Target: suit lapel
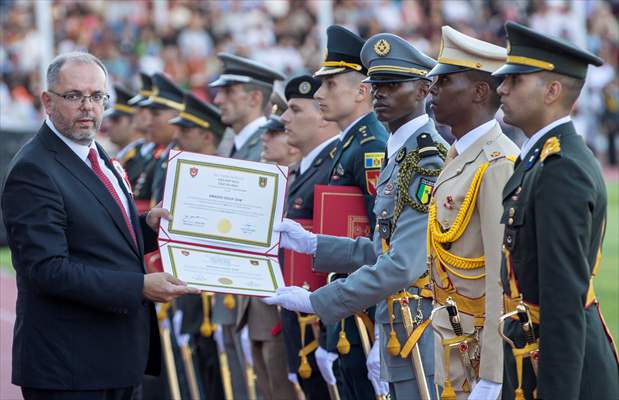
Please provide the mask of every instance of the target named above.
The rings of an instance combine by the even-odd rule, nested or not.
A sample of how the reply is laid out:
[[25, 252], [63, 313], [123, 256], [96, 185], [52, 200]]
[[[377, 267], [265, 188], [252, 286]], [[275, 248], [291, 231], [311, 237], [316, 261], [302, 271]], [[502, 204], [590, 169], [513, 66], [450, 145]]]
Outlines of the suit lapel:
[[45, 142], [56, 154], [56, 159], [61, 165], [90, 191], [98, 202], [103, 206], [123, 235], [137, 254], [138, 249], [136, 249], [121, 212], [116, 202], [103, 184], [91, 169], [67, 146], [45, 125], [41, 132]]

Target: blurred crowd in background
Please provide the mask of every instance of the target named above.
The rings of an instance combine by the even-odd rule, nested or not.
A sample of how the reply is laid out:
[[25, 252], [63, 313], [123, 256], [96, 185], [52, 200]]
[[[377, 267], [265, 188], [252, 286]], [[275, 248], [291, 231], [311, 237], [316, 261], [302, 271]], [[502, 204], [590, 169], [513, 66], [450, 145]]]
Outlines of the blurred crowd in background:
[[[324, 57], [324, 32], [318, 21], [326, 1], [329, 5], [333, 23], [345, 26], [365, 38], [382, 31], [400, 35], [431, 56], [436, 57], [440, 46], [441, 26], [447, 24], [465, 33], [505, 47], [503, 23], [508, 19], [526, 24], [537, 30], [558, 36], [583, 45], [606, 60], [605, 66], [590, 69], [587, 81], [585, 101], [578, 104], [573, 116], [580, 132], [584, 132], [588, 143], [605, 163], [616, 164], [619, 123], [619, 77], [616, 72], [619, 61], [619, 1], [614, 0], [274, 0], [117, 0], [50, 0], [52, 14], [54, 54], [74, 50], [87, 50], [103, 60], [108, 67], [113, 83], [120, 83], [136, 91], [139, 87], [139, 71], [152, 72], [163, 71], [182, 87], [207, 100], [215, 96], [207, 85], [220, 73], [216, 53], [224, 51], [258, 60], [290, 76], [297, 73], [315, 71]], [[1, 32], [0, 41], [0, 129], [37, 129], [42, 117], [38, 96], [42, 89], [39, 70], [42, 59], [42, 39], [36, 27], [34, 0], [1, 0], [0, 5]], [[580, 28], [582, 19], [586, 19], [586, 32]]]

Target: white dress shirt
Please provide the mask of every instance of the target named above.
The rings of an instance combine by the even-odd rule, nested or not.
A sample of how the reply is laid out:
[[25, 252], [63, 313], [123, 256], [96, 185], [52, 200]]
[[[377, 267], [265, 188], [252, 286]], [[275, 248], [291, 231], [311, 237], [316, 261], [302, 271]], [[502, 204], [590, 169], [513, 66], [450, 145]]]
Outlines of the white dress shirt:
[[266, 116], [261, 116], [248, 124], [244, 127], [234, 137], [234, 143], [236, 151], [240, 150], [247, 141], [262, 125], [266, 124], [267, 120]]
[[498, 122], [494, 119], [486, 122], [471, 130], [464, 135], [453, 144], [457, 150], [458, 154], [463, 154], [465, 150], [474, 143], [481, 137], [493, 129]]
[[130, 216], [130, 213], [128, 200], [123, 191], [117, 179], [112, 170], [108, 168], [98, 151], [94, 139], [89, 146], [82, 145], [71, 140], [60, 133], [53, 124], [51, 120], [48, 117], [45, 122], [52, 131], [77, 155], [88, 167], [92, 169], [92, 165], [88, 159], [88, 155], [91, 148], [96, 150], [99, 164], [106, 177], [109, 179], [112, 184], [114, 189], [118, 195], [128, 216]]
[[398, 151], [414, 133], [429, 121], [429, 117], [428, 114], [422, 114], [401, 126], [393, 133], [389, 137], [387, 141], [387, 154], [389, 159], [396, 155]]
[[302, 159], [300, 163], [299, 172], [302, 175], [312, 164], [317, 155], [327, 146], [334, 141], [339, 139], [339, 135], [334, 135], [334, 136], [324, 141], [312, 150], [304, 157]]
[[542, 137], [551, 130], [556, 127], [563, 124], [567, 123], [571, 121], [571, 117], [568, 115], [552, 122], [538, 131], [527, 140], [523, 144], [521, 149], [520, 158], [524, 159], [526, 155], [539, 140]]

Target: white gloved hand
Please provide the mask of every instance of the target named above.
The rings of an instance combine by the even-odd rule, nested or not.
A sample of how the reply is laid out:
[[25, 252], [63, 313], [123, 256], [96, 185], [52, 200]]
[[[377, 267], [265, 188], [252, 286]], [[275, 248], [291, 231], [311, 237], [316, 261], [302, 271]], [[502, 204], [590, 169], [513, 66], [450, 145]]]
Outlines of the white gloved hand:
[[279, 305], [287, 310], [313, 314], [314, 312], [310, 299], [311, 292], [300, 287], [292, 286], [279, 288], [275, 295], [264, 299], [263, 302], [270, 305]]
[[502, 384], [487, 380], [481, 378], [474, 387], [471, 393], [468, 398], [468, 400], [496, 400], [501, 392]]
[[368, 372], [368, 379], [378, 381], [380, 381], [380, 344], [377, 339], [372, 346], [367, 356], [366, 365]]
[[328, 352], [324, 349], [322, 347], [318, 347], [315, 352], [315, 358], [320, 372], [323, 378], [327, 384], [332, 385], [336, 384], [336, 380], [335, 376], [333, 372], [333, 365], [334, 361], [338, 358], [338, 354]]
[[183, 313], [181, 310], [177, 310], [173, 318], [173, 324], [174, 332], [178, 346], [180, 347], [187, 346], [190, 338], [189, 334], [182, 334], [181, 329], [183, 317]]
[[218, 353], [222, 353], [225, 352], [224, 340], [223, 335], [223, 328], [220, 324], [213, 328], [215, 329], [213, 331], [213, 336], [212, 336], [216, 343], [218, 351]]
[[242, 329], [240, 333], [240, 339], [243, 352], [246, 363], [253, 368], [253, 360], [251, 350], [251, 343], [249, 337], [247, 324]]
[[369, 378], [370, 381], [374, 389], [376, 395], [385, 396], [389, 393], [389, 387], [388, 383], [383, 381], [379, 379], [371, 378]]
[[274, 231], [281, 233], [280, 242], [280, 246], [283, 248], [292, 250], [296, 252], [308, 254], [313, 254], [316, 252], [317, 244], [317, 235], [304, 229], [300, 224], [290, 219], [285, 218], [281, 223], [273, 228]]
[[296, 373], [288, 373], [288, 380], [294, 385], [298, 385], [299, 383], [298, 378]]

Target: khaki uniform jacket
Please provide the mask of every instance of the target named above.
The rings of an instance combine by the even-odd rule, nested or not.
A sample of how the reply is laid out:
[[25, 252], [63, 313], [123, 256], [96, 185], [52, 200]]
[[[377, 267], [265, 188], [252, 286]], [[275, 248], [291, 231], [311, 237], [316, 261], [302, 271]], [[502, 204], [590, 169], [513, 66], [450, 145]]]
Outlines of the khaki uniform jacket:
[[[504, 227], [500, 222], [502, 211], [501, 197], [503, 188], [513, 171], [513, 162], [505, 156], [517, 156], [519, 149], [513, 142], [504, 135], [498, 124], [478, 139], [461, 154], [449, 161], [449, 157], [455, 149], [450, 149], [445, 167], [438, 177], [433, 194], [433, 200], [436, 205], [436, 217], [443, 231], [447, 231], [453, 224], [476, 173], [482, 164], [489, 162], [490, 164], [483, 176], [474, 210], [469, 223], [461, 237], [450, 245], [449, 251], [457, 256], [468, 258], [485, 256], [485, 267], [470, 270], [456, 269], [458, 273], [467, 276], [479, 275], [485, 272], [485, 277], [475, 280], [463, 279], [447, 271], [449, 278], [459, 294], [472, 298], [477, 298], [485, 295], [485, 323], [480, 335], [481, 350], [480, 359], [480, 378], [496, 382], [502, 382], [502, 367], [503, 357], [502, 342], [497, 332], [498, 321], [501, 311], [502, 291], [500, 285], [501, 245]], [[460, 357], [454, 349], [450, 358], [450, 375], [452, 385], [456, 391], [461, 391], [465, 375]], [[433, 327], [438, 330], [447, 338], [455, 336], [446, 311], [442, 310], [434, 314]], [[442, 384], [444, 379], [443, 349], [437, 334], [435, 348], [435, 374], [437, 383]], [[474, 318], [460, 311], [464, 334], [474, 333]], [[432, 268], [432, 278], [435, 286], [440, 280], [433, 260]]]

